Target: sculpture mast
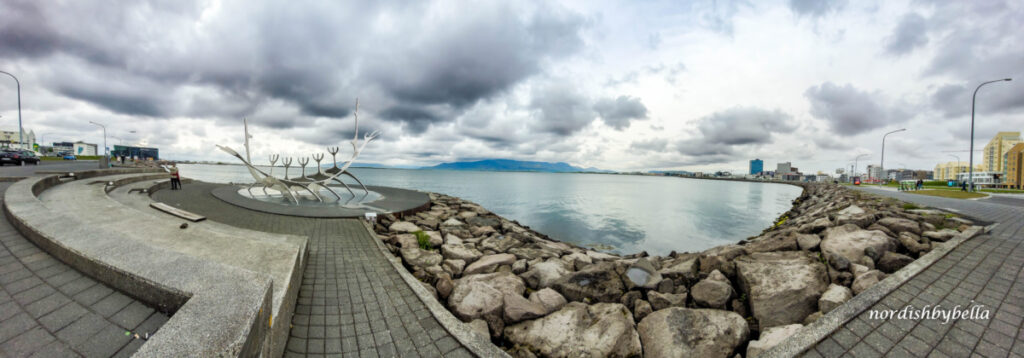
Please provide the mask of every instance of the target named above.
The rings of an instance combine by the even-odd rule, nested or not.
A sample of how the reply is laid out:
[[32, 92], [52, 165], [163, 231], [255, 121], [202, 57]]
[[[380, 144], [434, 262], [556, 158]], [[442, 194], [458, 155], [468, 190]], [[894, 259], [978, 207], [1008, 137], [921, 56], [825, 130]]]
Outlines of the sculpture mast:
[[252, 136], [249, 134], [247, 124], [247, 119], [243, 118], [244, 129], [245, 135], [245, 141], [244, 141], [246, 156], [246, 160], [251, 163], [250, 151], [249, 140]]

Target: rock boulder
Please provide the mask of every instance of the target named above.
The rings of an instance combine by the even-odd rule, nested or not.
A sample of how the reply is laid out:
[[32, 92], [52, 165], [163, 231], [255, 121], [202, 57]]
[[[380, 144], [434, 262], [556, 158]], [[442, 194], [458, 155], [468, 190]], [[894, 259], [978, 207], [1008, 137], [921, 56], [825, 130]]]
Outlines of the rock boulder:
[[642, 349], [639, 336], [635, 328], [632, 313], [623, 305], [616, 303], [601, 303], [589, 305], [578, 302], [571, 302], [561, 309], [541, 318], [506, 327], [504, 331], [506, 339], [520, 349], [527, 349], [538, 356], [559, 357], [631, 357], [640, 356]]
[[618, 302], [624, 291], [624, 285], [619, 275], [616, 271], [614, 263], [606, 261], [590, 265], [582, 270], [568, 274], [555, 282], [552, 287], [569, 300], [578, 301], [590, 300], [594, 302]]
[[734, 290], [726, 277], [717, 270], [712, 272], [706, 279], [702, 280], [692, 287], [690, 294], [698, 306], [712, 308], [725, 309], [729, 301], [734, 295]]
[[748, 256], [742, 256], [736, 260], [738, 278], [742, 291], [748, 296], [753, 316], [757, 318], [761, 327], [770, 327], [803, 322], [804, 318], [818, 310], [817, 301], [828, 286], [827, 268], [814, 255], [803, 251], [789, 251], [785, 252], [759, 253]]
[[822, 313], [827, 313], [846, 302], [847, 301], [852, 298], [852, 292], [849, 288], [835, 284], [831, 284], [827, 290], [822, 295], [818, 302], [818, 307]]
[[662, 293], [655, 291], [648, 291], [648, 300], [655, 311], [671, 307], [685, 307], [687, 297], [686, 293], [677, 294], [669, 293]]
[[559, 259], [549, 259], [549, 260], [534, 264], [529, 266], [529, 268], [522, 276], [530, 287], [534, 289], [540, 289], [552, 286], [557, 281], [571, 272], [567, 264]]
[[404, 233], [411, 233], [423, 230], [415, 224], [410, 222], [402, 221], [393, 223], [389, 226], [389, 230], [393, 232]]
[[914, 259], [905, 255], [892, 252], [885, 252], [876, 264], [876, 268], [886, 273], [893, 273], [914, 261]]
[[800, 324], [793, 324], [791, 325], [773, 327], [766, 329], [762, 332], [758, 340], [753, 340], [748, 343], [746, 358], [755, 358], [761, 354], [782, 342], [804, 327]]
[[897, 235], [903, 232], [910, 232], [916, 234], [921, 234], [921, 228], [917, 221], [912, 220], [899, 217], [886, 217], [877, 221], [876, 223], [887, 228]]
[[834, 253], [842, 256], [853, 263], [860, 262], [864, 254], [866, 248], [873, 248], [877, 253], [882, 253], [893, 250], [895, 246], [894, 240], [889, 237], [881, 231], [874, 231], [864, 230], [855, 225], [848, 224], [846, 225], [830, 228], [825, 231], [825, 236], [820, 245], [822, 252], [829, 253]]
[[532, 292], [529, 297], [529, 300], [542, 306], [545, 310], [545, 314], [547, 314], [558, 310], [565, 306], [567, 303], [566, 299], [556, 291], [550, 288], [546, 288]]
[[463, 275], [470, 275], [480, 273], [489, 273], [494, 271], [498, 266], [505, 265], [510, 265], [516, 261], [516, 256], [511, 254], [495, 254], [480, 257], [480, 258], [467, 266], [463, 271]]
[[739, 315], [733, 312], [709, 309], [690, 309], [678, 307], [655, 311], [647, 316], [636, 326], [643, 344], [644, 357], [688, 357], [725, 358], [734, 356], [738, 347], [748, 340], [749, 330], [747, 322]]

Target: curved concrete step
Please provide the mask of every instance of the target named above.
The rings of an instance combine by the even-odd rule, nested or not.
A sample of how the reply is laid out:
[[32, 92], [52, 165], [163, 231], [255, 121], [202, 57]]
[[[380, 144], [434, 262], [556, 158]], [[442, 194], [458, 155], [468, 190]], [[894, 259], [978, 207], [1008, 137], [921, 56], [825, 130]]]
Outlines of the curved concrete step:
[[[43, 249], [77, 269], [145, 302], [175, 313], [159, 333], [151, 338], [138, 352], [139, 356], [251, 355], [271, 353], [274, 341], [269, 340], [274, 301], [287, 301], [281, 293], [278, 300], [274, 300], [273, 278], [269, 275], [191, 254], [203, 250], [195, 238], [181, 240], [188, 249], [173, 249], [165, 241], [156, 244], [153, 239], [168, 235], [167, 230], [151, 231], [167, 223], [108, 198], [104, 185], [91, 185], [80, 179], [106, 174], [140, 173], [136, 171], [110, 170], [78, 173], [77, 180], [63, 184], [56, 176], [30, 178], [14, 184], [5, 194], [6, 213], [18, 230]], [[302, 263], [301, 255], [296, 253], [293, 268]], [[57, 200], [44, 202], [37, 194]], [[274, 243], [266, 242], [257, 246], [272, 247]], [[301, 276], [301, 267], [292, 271]], [[279, 241], [279, 247], [289, 247]]]

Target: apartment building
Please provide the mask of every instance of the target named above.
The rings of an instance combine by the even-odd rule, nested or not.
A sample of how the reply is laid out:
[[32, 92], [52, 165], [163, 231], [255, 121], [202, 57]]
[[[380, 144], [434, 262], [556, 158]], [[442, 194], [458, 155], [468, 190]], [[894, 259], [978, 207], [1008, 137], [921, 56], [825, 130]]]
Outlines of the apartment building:
[[1000, 132], [988, 142], [983, 151], [983, 166], [985, 171], [1005, 174], [1004, 163], [1005, 154], [1015, 145], [1021, 142], [1021, 132], [1011, 132]]

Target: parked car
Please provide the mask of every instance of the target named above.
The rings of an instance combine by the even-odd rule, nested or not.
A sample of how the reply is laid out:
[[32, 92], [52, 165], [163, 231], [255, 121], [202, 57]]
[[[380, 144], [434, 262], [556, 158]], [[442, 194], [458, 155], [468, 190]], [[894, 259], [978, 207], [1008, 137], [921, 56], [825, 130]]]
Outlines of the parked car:
[[0, 150], [0, 166], [7, 164], [11, 164], [20, 165], [20, 156], [17, 151], [9, 150]]
[[21, 165], [28, 164], [38, 165], [40, 159], [32, 151], [18, 150], [9, 150], [0, 151], [0, 165], [9, 164]]
[[40, 161], [39, 157], [32, 151], [23, 150], [19, 152], [21, 162], [28, 164], [38, 165]]
[[75, 155], [68, 153], [66, 154], [64, 154], [63, 157], [64, 160], [75, 160], [77, 159]]

